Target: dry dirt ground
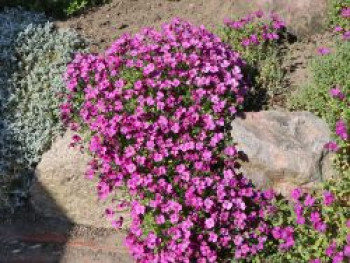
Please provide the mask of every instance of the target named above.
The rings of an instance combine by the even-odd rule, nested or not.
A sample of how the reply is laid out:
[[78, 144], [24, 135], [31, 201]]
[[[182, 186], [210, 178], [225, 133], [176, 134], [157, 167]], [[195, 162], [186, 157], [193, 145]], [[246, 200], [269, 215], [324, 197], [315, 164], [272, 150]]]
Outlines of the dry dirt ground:
[[92, 40], [94, 50], [99, 51], [107, 46], [120, 35], [125, 32], [135, 33], [143, 27], [158, 26], [170, 20], [174, 17], [182, 18], [197, 24], [202, 24], [212, 29], [222, 22], [224, 18], [232, 16], [232, 11], [234, 0], [188, 0], [184, 1], [156, 0], [112, 0], [110, 3], [103, 6], [94, 8], [82, 15], [65, 21], [58, 21], [57, 26], [66, 28], [70, 27], [75, 29]]
[[[56, 262], [77, 263], [93, 262], [104, 263], [128, 263], [133, 261], [122, 243], [125, 233], [110, 230], [89, 228], [51, 219], [43, 218], [35, 214], [31, 208], [27, 207], [12, 216], [5, 216], [0, 222], [0, 263], [30, 262], [37, 263], [52, 263]], [[146, 26], [158, 26], [174, 17], [180, 17], [197, 24], [204, 24], [209, 29], [215, 30], [217, 25], [221, 23], [225, 17], [231, 16], [232, 12], [231, 7], [234, 0], [193, 0], [177, 1], [155, 0], [112, 0], [109, 4], [94, 8], [79, 16], [71, 18], [65, 21], [56, 21], [57, 26], [61, 28], [72, 28], [91, 40], [93, 52], [98, 52], [102, 51], [124, 32], [134, 33]], [[288, 77], [290, 92], [309, 80], [309, 75], [306, 66], [311, 57], [315, 55], [317, 47], [329, 45], [331, 36], [328, 34], [315, 36], [302, 42], [297, 42], [288, 47], [285, 66], [288, 71]]]
[[93, 228], [69, 223], [52, 218], [44, 218], [35, 214], [30, 207], [24, 207], [13, 215], [7, 216], [1, 215], [0, 220], [0, 263], [129, 263], [133, 262], [126, 247], [122, 244], [126, 233], [109, 229]]

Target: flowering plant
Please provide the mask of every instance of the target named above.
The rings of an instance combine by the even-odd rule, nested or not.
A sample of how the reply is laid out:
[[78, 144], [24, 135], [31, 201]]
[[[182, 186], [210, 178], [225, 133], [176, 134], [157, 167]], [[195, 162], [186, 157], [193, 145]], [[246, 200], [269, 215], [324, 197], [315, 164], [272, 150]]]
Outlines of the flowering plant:
[[335, 32], [340, 33], [345, 41], [350, 39], [350, 1], [348, 0], [333, 0], [331, 1], [330, 22]]
[[[273, 13], [269, 15], [265, 14], [261, 11], [257, 11], [236, 20], [226, 19], [225, 24], [221, 31], [222, 38], [231, 45], [235, 50], [239, 51], [243, 58], [247, 61], [248, 65], [244, 70], [252, 82], [256, 90], [251, 90], [252, 94], [256, 93], [256, 100], [248, 103], [255, 105], [266, 103], [261, 101], [263, 93], [262, 91], [266, 91], [270, 100], [275, 95], [280, 92], [279, 88], [283, 87], [283, 78], [285, 73], [282, 67], [282, 59], [281, 42], [284, 37], [285, 27], [284, 22], [280, 19], [278, 15]], [[253, 105], [245, 105], [250, 107]]]
[[[243, 102], [248, 89], [240, 69], [245, 65], [238, 53], [232, 50], [217, 37], [202, 27], [196, 27], [186, 22], [177, 19], [163, 26], [160, 32], [148, 28], [133, 37], [127, 34], [118, 39], [103, 55], [78, 55], [68, 67], [65, 77], [69, 93], [61, 109], [63, 118], [70, 127], [84, 135], [89, 144], [88, 149], [94, 158], [87, 175], [99, 177], [98, 190], [99, 198], [105, 198], [125, 185], [133, 199], [130, 203], [132, 221], [126, 242], [137, 262], [216, 262], [233, 258], [246, 259], [262, 250], [271, 232], [264, 219], [269, 207], [268, 202], [273, 196], [256, 190], [249, 181], [236, 171], [238, 156], [227, 129], [229, 121]], [[110, 217], [117, 209], [124, 204], [106, 209]], [[117, 227], [121, 226], [123, 218], [115, 218], [112, 223]], [[75, 135], [74, 142], [78, 143], [83, 139]]]
[[350, 259], [350, 211], [349, 206], [350, 186], [350, 175], [348, 174], [343, 179], [341, 184], [333, 184], [333, 180], [323, 185], [323, 191], [317, 191], [313, 193], [303, 193], [301, 189], [296, 189], [291, 193], [291, 201], [283, 198], [278, 198], [273, 201], [276, 207], [275, 215], [269, 218], [274, 226], [273, 234], [276, 239], [280, 234], [276, 230], [280, 227], [289, 228], [291, 232], [290, 237], [290, 241], [293, 245], [286, 251], [280, 250], [265, 257], [272, 262], [303, 262], [315, 263], [328, 262], [335, 262], [333, 263], [346, 262]]
[[341, 174], [345, 173], [350, 170], [350, 91], [347, 87], [346, 89], [338, 85], [330, 90], [330, 95], [335, 102], [333, 105], [336, 112], [337, 118], [335, 125], [335, 130], [336, 140], [329, 142], [325, 147], [332, 151], [337, 153], [336, 163], [339, 170]]

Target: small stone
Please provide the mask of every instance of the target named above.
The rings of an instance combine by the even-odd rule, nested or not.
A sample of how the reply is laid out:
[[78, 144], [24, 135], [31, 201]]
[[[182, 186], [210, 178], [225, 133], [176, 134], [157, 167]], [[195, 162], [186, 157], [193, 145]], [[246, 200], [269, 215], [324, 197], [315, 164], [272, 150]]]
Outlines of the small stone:
[[36, 244], [28, 247], [30, 248], [28, 249], [34, 249], [32, 250], [40, 248], [43, 246], [40, 244]]

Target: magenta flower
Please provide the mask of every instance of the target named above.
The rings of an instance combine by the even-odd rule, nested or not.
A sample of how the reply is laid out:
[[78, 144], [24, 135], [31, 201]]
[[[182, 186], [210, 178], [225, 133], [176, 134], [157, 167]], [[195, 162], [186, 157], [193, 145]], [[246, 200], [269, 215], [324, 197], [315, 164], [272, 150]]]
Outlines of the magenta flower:
[[230, 147], [226, 147], [224, 151], [225, 154], [229, 156], [233, 156], [237, 154], [237, 151], [235, 147], [233, 146], [228, 146]]
[[322, 48], [318, 48], [318, 54], [323, 55], [327, 55], [331, 53], [331, 50], [329, 48], [325, 47], [320, 47]]
[[346, 245], [344, 248], [344, 254], [346, 257], [350, 257], [350, 245]]
[[333, 152], [337, 152], [339, 149], [339, 147], [337, 143], [333, 141], [329, 142], [324, 145], [324, 148], [328, 150]]
[[329, 191], [324, 191], [323, 196], [323, 201], [324, 205], [328, 206], [332, 205], [335, 199], [333, 194]]
[[305, 224], [305, 218], [300, 216], [297, 216], [296, 222], [298, 222], [296, 223], [302, 225]]
[[328, 247], [325, 252], [328, 257], [332, 257], [336, 250], [337, 245], [335, 241], [333, 241]]
[[113, 227], [117, 229], [118, 229], [122, 228], [124, 219], [122, 218], [124, 217], [119, 217], [119, 219], [117, 220], [112, 220], [112, 222], [111, 222]]
[[333, 259], [332, 263], [340, 263], [345, 261], [343, 261], [344, 259], [343, 252], [338, 252], [333, 258]]
[[310, 207], [314, 205], [315, 201], [315, 199], [309, 194], [307, 194], [305, 200], [304, 199], [304, 204], [305, 206], [309, 206]]
[[321, 217], [319, 213], [320, 212], [312, 212], [310, 215], [310, 221], [315, 224], [321, 221]]
[[205, 225], [207, 229], [212, 229], [214, 227], [215, 223], [214, 219], [213, 218], [209, 218], [205, 220]]
[[350, 38], [350, 31], [349, 30], [343, 33], [343, 39], [345, 40], [349, 40]]
[[334, 28], [334, 32], [342, 32], [343, 30], [344, 29], [340, 26], [337, 26]]
[[321, 233], [324, 233], [326, 231], [327, 227], [327, 225], [325, 223], [321, 222], [316, 222], [313, 226], [315, 229], [316, 230]]
[[302, 194], [302, 190], [299, 188], [294, 189], [291, 193], [291, 197], [296, 201], [298, 201], [300, 198]]
[[341, 16], [344, 18], [350, 18], [350, 7], [344, 7], [341, 11]]
[[264, 196], [267, 200], [271, 200], [275, 197], [275, 193], [273, 189], [268, 189], [270, 190], [265, 190], [263, 193]]
[[339, 86], [337, 86], [337, 87], [330, 90], [330, 95], [335, 98], [337, 98], [341, 100], [343, 100], [345, 97], [344, 93], [341, 91]]
[[344, 120], [338, 120], [336, 124], [336, 133], [340, 138], [344, 140], [348, 140], [348, 134], [346, 124]]
[[249, 38], [246, 38], [242, 39], [242, 46], [246, 47], [250, 46], [252, 42], [251, 41]]

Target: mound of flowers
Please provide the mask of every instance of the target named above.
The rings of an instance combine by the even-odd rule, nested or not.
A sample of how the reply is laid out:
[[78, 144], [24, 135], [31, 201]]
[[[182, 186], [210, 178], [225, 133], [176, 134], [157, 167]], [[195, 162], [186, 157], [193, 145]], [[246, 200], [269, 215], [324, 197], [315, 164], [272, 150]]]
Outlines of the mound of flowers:
[[[78, 55], [68, 67], [65, 77], [69, 91], [61, 110], [63, 118], [72, 129], [83, 135], [84, 139], [77, 135], [73, 138], [75, 144], [87, 139], [88, 149], [94, 158], [86, 175], [99, 178], [98, 189], [99, 197], [103, 199], [126, 186], [132, 198], [130, 203], [132, 222], [126, 242], [135, 258], [140, 262], [217, 262], [232, 258], [249, 258], [262, 250], [271, 233], [264, 219], [269, 210], [268, 200], [274, 196], [270, 192], [258, 192], [248, 180], [236, 171], [238, 154], [230, 139], [228, 123], [244, 100], [247, 89], [241, 70], [244, 63], [238, 54], [203, 27], [196, 27], [186, 22], [176, 19], [169, 24], [164, 25], [159, 32], [148, 28], [135, 36], [123, 35], [102, 55]], [[112, 218], [115, 210], [129, 203], [125, 202], [106, 209], [116, 228], [122, 224], [122, 218]], [[288, 239], [288, 229], [281, 228], [282, 238]], [[282, 242], [287, 249], [292, 243]]]
[[[116, 210], [130, 206], [132, 220], [126, 243], [137, 262], [261, 262], [266, 259], [272, 262], [340, 262], [349, 258], [349, 210], [345, 204], [348, 196], [348, 179], [335, 186], [331, 183], [325, 186], [321, 196], [302, 193], [300, 189], [295, 190], [291, 201], [278, 197], [271, 191], [258, 191], [239, 171], [239, 155], [230, 136], [230, 121], [243, 103], [248, 90], [242, 69], [246, 66], [239, 54], [203, 27], [197, 27], [177, 18], [158, 31], [148, 28], [133, 36], [127, 34], [122, 36], [103, 54], [78, 54], [68, 66], [65, 76], [68, 90], [60, 110], [65, 124], [78, 133], [73, 138], [73, 144], [87, 147], [93, 158], [87, 173], [88, 178], [98, 178], [97, 190], [100, 198], [104, 199], [122, 189], [127, 189], [131, 198], [106, 209], [106, 214], [116, 228], [121, 228], [124, 218], [115, 218]], [[344, 137], [344, 127], [339, 124], [336, 132]]]

